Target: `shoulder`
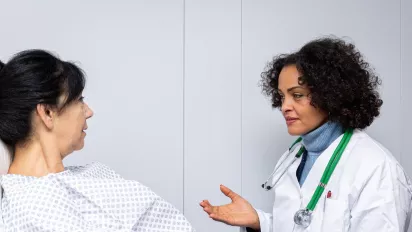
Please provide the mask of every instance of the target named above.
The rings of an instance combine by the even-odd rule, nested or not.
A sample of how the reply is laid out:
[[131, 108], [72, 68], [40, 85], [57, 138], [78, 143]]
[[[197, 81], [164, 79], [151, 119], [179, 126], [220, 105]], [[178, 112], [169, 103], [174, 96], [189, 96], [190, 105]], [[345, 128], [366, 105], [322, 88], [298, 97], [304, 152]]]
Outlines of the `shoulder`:
[[373, 169], [384, 166], [396, 166], [402, 169], [402, 168], [399, 162], [394, 156], [386, 147], [363, 131], [356, 130], [353, 135], [351, 143], [349, 146], [348, 152], [350, 153], [350, 159], [356, 162], [364, 167], [364, 168], [369, 167]]
[[[55, 177], [58, 176], [54, 174], [50, 174], [43, 177], [32, 177], [17, 175], [8, 175], [2, 176], [2, 186], [4, 190], [4, 199], [11, 201], [15, 200], [21, 204], [27, 203], [30, 204], [48, 200], [52, 198], [60, 198], [64, 197], [64, 192], [60, 182], [58, 178]], [[25, 199], [24, 201], [20, 201], [21, 199]]]
[[348, 150], [348, 157], [345, 166], [347, 173], [351, 172], [355, 183], [357, 182], [363, 185], [370, 182], [371, 184], [375, 180], [381, 184], [385, 183], [384, 180], [387, 180], [392, 185], [391, 188], [398, 188], [395, 186], [403, 186], [405, 191], [412, 193], [412, 185], [411, 180], [400, 163], [387, 148], [366, 133], [362, 131], [357, 130], [353, 135], [351, 143], [352, 143]]
[[147, 186], [139, 182], [140, 181], [125, 179], [113, 169], [107, 165], [99, 162], [94, 162], [92, 163], [80, 166], [70, 166], [66, 167], [67, 172], [59, 176], [59, 179], [63, 182], [76, 188], [83, 191], [82, 193], [90, 197], [96, 195], [96, 188], [107, 194], [113, 194], [113, 197], [118, 195], [118, 193], [124, 193], [130, 191], [131, 195], [144, 193], [151, 196], [155, 198], [155, 193]]
[[109, 166], [99, 162], [92, 162], [92, 163], [84, 165], [78, 166], [67, 166], [66, 169], [68, 171], [67, 175], [74, 175], [84, 177], [102, 178], [105, 179], [121, 179], [122, 177], [113, 169], [109, 167]]
[[87, 222], [83, 221], [83, 216], [81, 211], [68, 190], [55, 175], [47, 175], [49, 176], [38, 178], [34, 178], [28, 181], [18, 183], [13, 179], [14, 184], [9, 181], [16, 177], [10, 177], [9, 180], [5, 180], [4, 190], [4, 195], [1, 201], [2, 206], [1, 211], [5, 227], [15, 231], [20, 231], [23, 227], [27, 231], [37, 230], [46, 231], [60, 231], [62, 227], [73, 228], [78, 232], [81, 227], [82, 231], [87, 231]]
[[384, 161], [388, 159], [392, 161], [396, 161], [393, 156], [391, 152], [384, 146], [373, 138], [370, 135], [363, 131], [357, 130], [355, 130], [353, 136], [352, 135], [353, 146], [353, 150], [352, 152], [362, 153], [365, 158], [369, 158], [383, 162]]
[[34, 177], [27, 177], [15, 175], [8, 176], [3, 176], [2, 180], [3, 188], [4, 188], [3, 197], [1, 200], [2, 204], [2, 213], [11, 217], [15, 217], [18, 215], [31, 218], [33, 214], [45, 213], [52, 209], [56, 209], [63, 205], [70, 207], [72, 203], [68, 193], [58, 180], [55, 175], [50, 175], [38, 178]]
[[412, 196], [412, 181], [398, 161], [387, 148], [364, 132], [357, 131], [353, 136], [352, 148], [348, 148], [348, 158], [342, 165], [345, 174], [340, 177], [340, 188], [348, 192], [348, 202], [350, 206], [352, 215], [355, 221], [362, 222], [359, 218], [363, 218], [366, 212], [377, 217], [390, 215], [393, 220], [395, 214], [397, 221], [393, 222], [402, 224], [407, 220], [405, 215], [410, 215], [412, 208], [411, 202]]

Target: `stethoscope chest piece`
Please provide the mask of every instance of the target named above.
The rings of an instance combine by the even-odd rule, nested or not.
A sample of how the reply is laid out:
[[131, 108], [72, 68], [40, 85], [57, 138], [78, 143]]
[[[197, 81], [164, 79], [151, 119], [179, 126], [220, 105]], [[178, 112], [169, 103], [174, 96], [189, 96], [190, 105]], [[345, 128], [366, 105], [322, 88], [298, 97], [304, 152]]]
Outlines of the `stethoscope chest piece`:
[[295, 224], [296, 224], [305, 228], [306, 228], [310, 225], [312, 218], [312, 213], [310, 210], [306, 209], [301, 209], [297, 211], [294, 216], [294, 220]]

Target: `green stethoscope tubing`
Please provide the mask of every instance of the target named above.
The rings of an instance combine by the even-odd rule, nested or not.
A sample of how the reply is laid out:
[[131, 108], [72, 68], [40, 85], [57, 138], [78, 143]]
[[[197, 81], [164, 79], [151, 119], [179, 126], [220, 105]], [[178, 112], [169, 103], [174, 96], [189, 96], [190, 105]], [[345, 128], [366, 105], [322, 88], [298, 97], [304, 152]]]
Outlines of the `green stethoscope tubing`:
[[[353, 129], [347, 129], [345, 132], [343, 137], [335, 150], [326, 167], [322, 175], [320, 182], [315, 191], [311, 199], [306, 208], [307, 210], [312, 211], [314, 210], [319, 200], [323, 193], [325, 188], [329, 181], [339, 161], [350, 140], [353, 134]], [[306, 149], [302, 146], [298, 152], [295, 157], [299, 158]], [[302, 140], [301, 136], [292, 144], [291, 148]]]
[[319, 200], [323, 193], [325, 188], [329, 181], [337, 165], [353, 134], [353, 129], [347, 129], [343, 137], [335, 150], [326, 167], [324, 171], [321, 179], [319, 184], [316, 189], [311, 199], [306, 208], [307, 210], [312, 211], [314, 210]]

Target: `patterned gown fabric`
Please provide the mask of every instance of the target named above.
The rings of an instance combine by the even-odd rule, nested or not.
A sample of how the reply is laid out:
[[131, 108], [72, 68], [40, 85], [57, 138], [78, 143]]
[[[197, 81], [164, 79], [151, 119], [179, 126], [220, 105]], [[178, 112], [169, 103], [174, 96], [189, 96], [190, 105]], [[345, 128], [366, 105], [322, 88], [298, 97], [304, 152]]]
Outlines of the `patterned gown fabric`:
[[191, 232], [195, 231], [183, 215], [174, 207], [145, 186], [135, 181], [125, 180], [111, 169], [101, 163], [94, 163], [85, 166], [67, 167], [63, 172], [38, 178], [11, 174], [2, 176], [0, 180], [3, 190], [1, 213], [5, 232], [19, 231], [25, 232], [44, 231], [67, 231], [74, 232], [78, 231], [99, 232], [117, 231], [122, 232], [130, 231], [145, 232]]

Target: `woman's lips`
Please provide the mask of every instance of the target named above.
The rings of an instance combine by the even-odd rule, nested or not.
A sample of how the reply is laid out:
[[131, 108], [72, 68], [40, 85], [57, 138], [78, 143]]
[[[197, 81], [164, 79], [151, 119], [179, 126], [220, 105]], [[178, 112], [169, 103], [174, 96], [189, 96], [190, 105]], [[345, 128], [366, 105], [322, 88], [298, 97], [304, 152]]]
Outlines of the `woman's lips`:
[[286, 120], [286, 122], [288, 126], [293, 124], [294, 123], [299, 119], [297, 118], [287, 117]]

